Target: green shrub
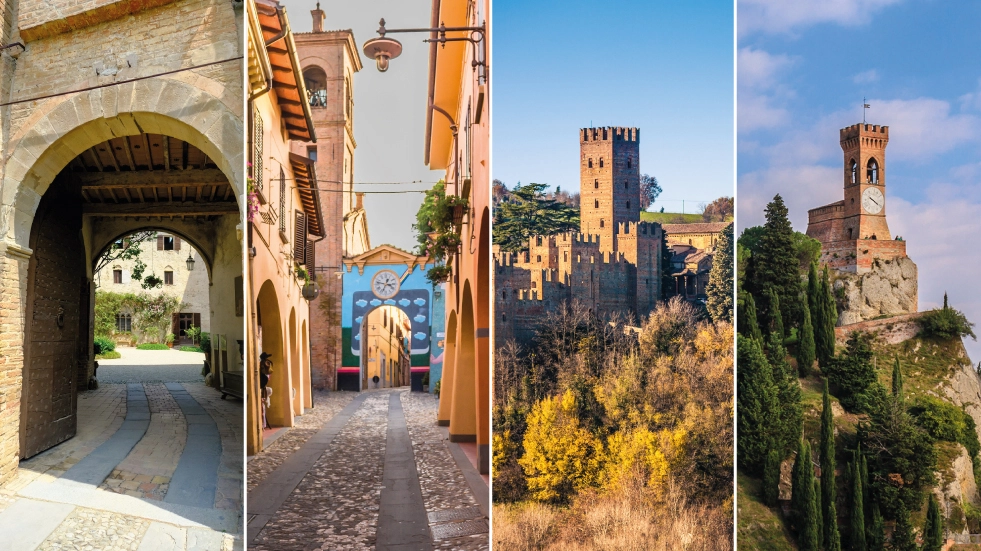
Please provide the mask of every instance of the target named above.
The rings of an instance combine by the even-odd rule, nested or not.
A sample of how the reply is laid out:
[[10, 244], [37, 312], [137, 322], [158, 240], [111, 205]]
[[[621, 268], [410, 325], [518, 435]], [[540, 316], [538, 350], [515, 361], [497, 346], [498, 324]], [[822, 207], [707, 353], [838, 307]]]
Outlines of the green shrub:
[[115, 341], [106, 336], [96, 336], [94, 340], [94, 353], [97, 355], [114, 351], [116, 346]]
[[117, 359], [121, 358], [120, 352], [116, 351], [110, 351], [101, 354], [97, 354], [96, 357], [97, 360], [104, 360]]
[[196, 352], [200, 353], [204, 351], [200, 347], [196, 346], [191, 346], [185, 345], [180, 347], [179, 346], [179, 351], [190, 352]]
[[199, 340], [199, 347], [206, 353], [210, 353], [211, 350], [210, 333], [205, 332], [201, 332]]
[[972, 458], [976, 458], [981, 450], [973, 418], [959, 407], [936, 397], [928, 396], [919, 398], [910, 409], [918, 423], [922, 427], [935, 439], [960, 443], [965, 447]]
[[423, 376], [421, 381], [422, 385], [429, 385], [430, 380], [429, 373], [430, 372], [426, 372]]
[[140, 350], [166, 350], [170, 348], [167, 345], [158, 343], [145, 343], [137, 346], [136, 348]]
[[922, 336], [944, 339], [960, 338], [969, 336], [976, 341], [976, 336], [973, 330], [974, 324], [969, 321], [963, 313], [945, 305], [945, 307], [931, 310], [923, 314], [919, 319]]

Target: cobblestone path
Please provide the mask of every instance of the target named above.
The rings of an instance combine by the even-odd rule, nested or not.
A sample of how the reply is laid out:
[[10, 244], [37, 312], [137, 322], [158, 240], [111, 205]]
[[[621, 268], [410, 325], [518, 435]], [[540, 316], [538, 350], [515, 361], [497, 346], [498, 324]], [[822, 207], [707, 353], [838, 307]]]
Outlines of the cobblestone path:
[[[131, 550], [135, 551], [204, 549], [219, 551], [242, 549], [242, 401], [220, 399], [220, 393], [197, 382], [169, 383], [131, 383], [127, 384], [102, 384], [99, 389], [78, 394], [78, 430], [75, 437], [20, 464], [16, 478], [0, 489], [0, 550]], [[195, 441], [217, 454], [196, 470], [189, 460], [178, 468], [188, 448], [188, 418], [174, 398], [175, 394], [197, 404], [190, 422], [217, 424], [217, 431], [208, 432], [212, 441]], [[208, 506], [169, 503], [166, 498], [173, 477], [189, 471], [193, 480], [211, 489]]]
[[480, 481], [472, 464], [459, 462], [451, 452], [445, 429], [436, 426], [436, 400], [428, 394], [410, 392], [404, 388], [353, 393], [341, 392], [314, 394], [314, 409], [299, 419], [299, 428], [291, 430], [249, 461], [248, 528], [248, 549], [260, 551], [301, 550], [488, 549], [487, 504], [479, 504], [463, 472]]

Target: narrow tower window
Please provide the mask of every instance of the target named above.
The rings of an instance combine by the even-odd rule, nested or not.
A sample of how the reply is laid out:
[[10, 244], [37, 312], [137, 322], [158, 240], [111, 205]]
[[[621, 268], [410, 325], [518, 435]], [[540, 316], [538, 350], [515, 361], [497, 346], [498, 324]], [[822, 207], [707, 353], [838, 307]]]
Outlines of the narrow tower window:
[[591, 158], [589, 158], [588, 161], [588, 168], [593, 168], [593, 163]]
[[605, 159], [601, 158], [599, 160], [599, 167], [602, 168], [604, 167], [604, 160]]
[[852, 158], [850, 168], [851, 172], [850, 179], [851, 184], [857, 184], [857, 168], [858, 166], [856, 161]]
[[594, 189], [598, 189], [599, 187], [598, 179], [594, 180]]
[[594, 200], [594, 208], [599, 208], [599, 204], [598, 200]]

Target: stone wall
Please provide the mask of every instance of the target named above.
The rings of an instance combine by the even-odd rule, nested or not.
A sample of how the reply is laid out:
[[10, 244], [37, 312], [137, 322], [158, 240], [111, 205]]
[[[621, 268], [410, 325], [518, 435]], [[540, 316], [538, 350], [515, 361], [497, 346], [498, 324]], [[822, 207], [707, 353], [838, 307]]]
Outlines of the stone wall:
[[892, 316], [917, 312], [918, 306], [917, 267], [907, 256], [891, 260], [875, 259], [870, 263], [869, 272], [855, 274], [842, 272], [836, 272], [833, 285], [839, 311], [838, 325], [844, 326], [853, 324], [883, 316]]
[[867, 321], [836, 327], [835, 334], [838, 344], [844, 345], [852, 332], [856, 331], [876, 334], [879, 340], [887, 344], [897, 344], [914, 337], [919, 333], [920, 327], [917, 321], [921, 313], [901, 315], [880, 319]]

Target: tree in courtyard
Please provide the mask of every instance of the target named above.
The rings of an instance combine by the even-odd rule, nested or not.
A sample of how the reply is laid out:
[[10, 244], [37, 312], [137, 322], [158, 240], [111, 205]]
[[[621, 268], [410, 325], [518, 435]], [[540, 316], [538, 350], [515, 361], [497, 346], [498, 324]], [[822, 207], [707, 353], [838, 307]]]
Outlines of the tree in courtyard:
[[791, 507], [800, 551], [818, 551], [819, 547], [818, 536], [820, 529], [818, 522], [818, 500], [815, 490], [815, 482], [809, 446], [806, 441], [801, 440], [799, 444], [798, 453], [794, 465], [792, 475], [792, 490]]
[[797, 356], [798, 368], [801, 377], [806, 377], [811, 373], [815, 358], [815, 343], [813, 327], [811, 321], [811, 316], [806, 302], [802, 303], [803, 320], [799, 332], [799, 337], [797, 351]]
[[778, 409], [776, 391], [771, 368], [761, 348], [761, 343], [755, 339], [737, 338], [737, 360], [740, 367], [737, 371], [739, 390], [737, 398], [738, 452], [738, 459], [741, 470], [758, 476], [767, 454], [771, 447], [772, 436], [768, 426]]
[[501, 203], [494, 211], [494, 231], [493, 242], [506, 251], [517, 252], [526, 248], [530, 236], [548, 236], [579, 229], [579, 211], [557, 200], [546, 198], [544, 192], [548, 184], [531, 183], [523, 186], [518, 186], [511, 191], [509, 201]]
[[708, 284], [706, 288], [707, 300], [706, 306], [713, 321], [721, 321], [732, 322], [733, 306], [733, 224], [729, 224], [721, 233], [716, 248]]
[[834, 421], [827, 379], [825, 379], [822, 398], [823, 406], [821, 420], [820, 460], [821, 466], [821, 489], [824, 523], [824, 539], [826, 547], [829, 551], [837, 551], [840, 547], [840, 537], [837, 525], [836, 502], [836, 489], [835, 476], [836, 464], [834, 434]]

